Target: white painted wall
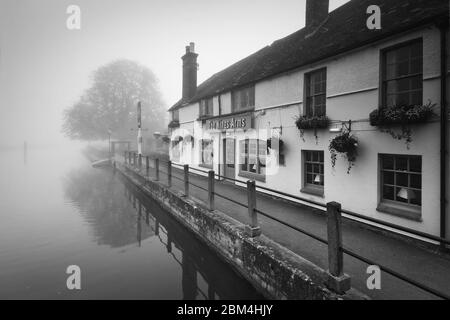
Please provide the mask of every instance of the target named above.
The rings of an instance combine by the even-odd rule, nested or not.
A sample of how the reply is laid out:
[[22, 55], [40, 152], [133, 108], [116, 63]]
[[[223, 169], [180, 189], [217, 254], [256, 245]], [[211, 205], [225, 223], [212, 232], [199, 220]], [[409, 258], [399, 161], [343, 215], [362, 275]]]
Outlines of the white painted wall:
[[[358, 213], [436, 235], [439, 235], [439, 182], [440, 178], [439, 165], [439, 122], [413, 126], [413, 141], [408, 151], [404, 142], [394, 140], [390, 135], [380, 132], [366, 121], [353, 123], [352, 128], [359, 141], [359, 155], [351, 172], [347, 175], [347, 162], [339, 156], [334, 171], [331, 166], [330, 154], [328, 150], [329, 141], [336, 135], [326, 130], [319, 130], [317, 143], [311, 131], [305, 133], [303, 142], [295, 125], [295, 117], [302, 113], [303, 83], [305, 73], [323, 67], [327, 67], [327, 115], [333, 120], [368, 120], [370, 112], [379, 106], [379, 96], [380, 50], [387, 47], [412, 39], [422, 37], [424, 52], [424, 79], [423, 100], [425, 104], [429, 99], [439, 107], [440, 99], [439, 75], [440, 65], [439, 30], [433, 27], [422, 29], [369, 47], [292, 72], [259, 82], [255, 87], [256, 111], [266, 109], [265, 115], [255, 112], [258, 116], [255, 121], [256, 129], [268, 129], [281, 126], [285, 145], [285, 156], [286, 166], [280, 168], [278, 174], [266, 177], [266, 183], [256, 183], [281, 191], [324, 203], [331, 201], [340, 202], [344, 208]], [[375, 211], [379, 200], [378, 166], [378, 153], [422, 155], [422, 223]], [[324, 198], [301, 193], [303, 172], [301, 155], [302, 150], [323, 150], [325, 154], [325, 179]], [[197, 120], [198, 114], [198, 103], [180, 109], [180, 123]], [[221, 143], [222, 135], [214, 134], [215, 143], [214, 170], [218, 172], [223, 150]], [[222, 110], [223, 115], [231, 112], [231, 94], [227, 92], [221, 96]], [[239, 159], [239, 141], [248, 137], [250, 133], [236, 132], [236, 164]], [[214, 97], [214, 115], [218, 114], [218, 98]], [[200, 121], [192, 125], [198, 132], [202, 132]], [[198, 159], [199, 149], [196, 137], [196, 149], [194, 153]], [[447, 222], [450, 228], [450, 216]], [[439, 108], [435, 111], [439, 115]]]

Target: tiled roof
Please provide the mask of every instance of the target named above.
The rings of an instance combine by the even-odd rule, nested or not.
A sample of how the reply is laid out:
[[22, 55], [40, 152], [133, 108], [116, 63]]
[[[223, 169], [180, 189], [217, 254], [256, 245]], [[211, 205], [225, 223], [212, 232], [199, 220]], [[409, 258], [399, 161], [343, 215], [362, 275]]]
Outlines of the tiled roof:
[[[448, 0], [352, 0], [330, 13], [325, 21], [315, 30], [303, 28], [284, 38], [280, 39], [225, 69], [215, 74], [198, 86], [196, 94], [190, 101], [179, 101], [169, 110], [174, 110], [186, 104], [227, 91], [233, 88], [256, 82], [265, 78], [303, 66], [374, 42], [400, 32], [441, 19], [448, 19], [449, 9]], [[369, 16], [366, 11], [369, 5], [378, 5], [381, 10], [381, 30], [369, 30], [366, 26], [366, 21]]]

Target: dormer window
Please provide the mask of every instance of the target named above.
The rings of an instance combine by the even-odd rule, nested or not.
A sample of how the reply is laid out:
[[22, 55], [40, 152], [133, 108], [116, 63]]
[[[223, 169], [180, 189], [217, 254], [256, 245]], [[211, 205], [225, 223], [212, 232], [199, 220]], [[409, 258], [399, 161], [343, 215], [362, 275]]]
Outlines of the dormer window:
[[200, 101], [200, 109], [199, 113], [200, 117], [214, 116], [213, 115], [213, 98], [209, 98]]

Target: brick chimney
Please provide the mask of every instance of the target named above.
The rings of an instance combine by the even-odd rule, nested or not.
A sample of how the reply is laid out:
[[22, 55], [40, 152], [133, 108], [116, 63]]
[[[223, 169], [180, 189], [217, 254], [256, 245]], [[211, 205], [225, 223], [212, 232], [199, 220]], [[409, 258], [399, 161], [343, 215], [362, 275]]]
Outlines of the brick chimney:
[[195, 45], [192, 41], [189, 46], [186, 46], [186, 53], [182, 56], [183, 64], [182, 87], [182, 100], [187, 101], [191, 99], [195, 95], [197, 87], [197, 68], [198, 70], [197, 60], [198, 54], [195, 53]]
[[329, 12], [329, 0], [306, 0], [306, 22], [305, 27], [309, 29], [318, 27], [327, 17]]

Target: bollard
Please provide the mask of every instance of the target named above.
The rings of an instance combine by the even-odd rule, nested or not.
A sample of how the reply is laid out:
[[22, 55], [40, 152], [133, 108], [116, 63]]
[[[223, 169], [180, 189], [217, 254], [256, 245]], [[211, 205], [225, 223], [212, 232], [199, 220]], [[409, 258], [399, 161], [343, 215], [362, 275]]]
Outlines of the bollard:
[[247, 183], [248, 206], [248, 210], [250, 222], [250, 225], [246, 225], [245, 230], [248, 236], [253, 237], [259, 236], [261, 234], [261, 230], [259, 226], [258, 227], [256, 208], [256, 186], [255, 181], [251, 180], [253, 181], [248, 180]]
[[187, 197], [189, 196], [189, 165], [184, 165], [184, 187], [185, 193], [184, 191], [184, 196]]
[[142, 154], [139, 154], [138, 157], [138, 166], [141, 171], [142, 168]]
[[124, 151], [124, 164], [126, 164], [127, 160], [127, 151]]
[[341, 205], [336, 202], [327, 203], [327, 224], [328, 246], [328, 260], [329, 268], [328, 273], [327, 286], [338, 294], [343, 294], [351, 288], [351, 278], [343, 272], [343, 264], [342, 239], [341, 214]]
[[168, 182], [168, 187], [170, 188], [172, 185], [172, 162], [169, 160], [167, 163]]
[[146, 156], [146, 175], [149, 176], [149, 168], [150, 170], [149, 161], [149, 156]]
[[131, 152], [128, 152], [128, 165], [131, 166], [131, 158], [132, 156]]
[[137, 155], [134, 151], [133, 156], [133, 165], [136, 169], [137, 161]]
[[159, 181], [159, 160], [160, 159], [156, 158], [153, 160], [155, 161], [155, 165], [156, 175], [155, 180], [158, 181]]
[[211, 169], [208, 173], [208, 209], [211, 211], [215, 210], [214, 209], [214, 186], [215, 172], [212, 170]]

